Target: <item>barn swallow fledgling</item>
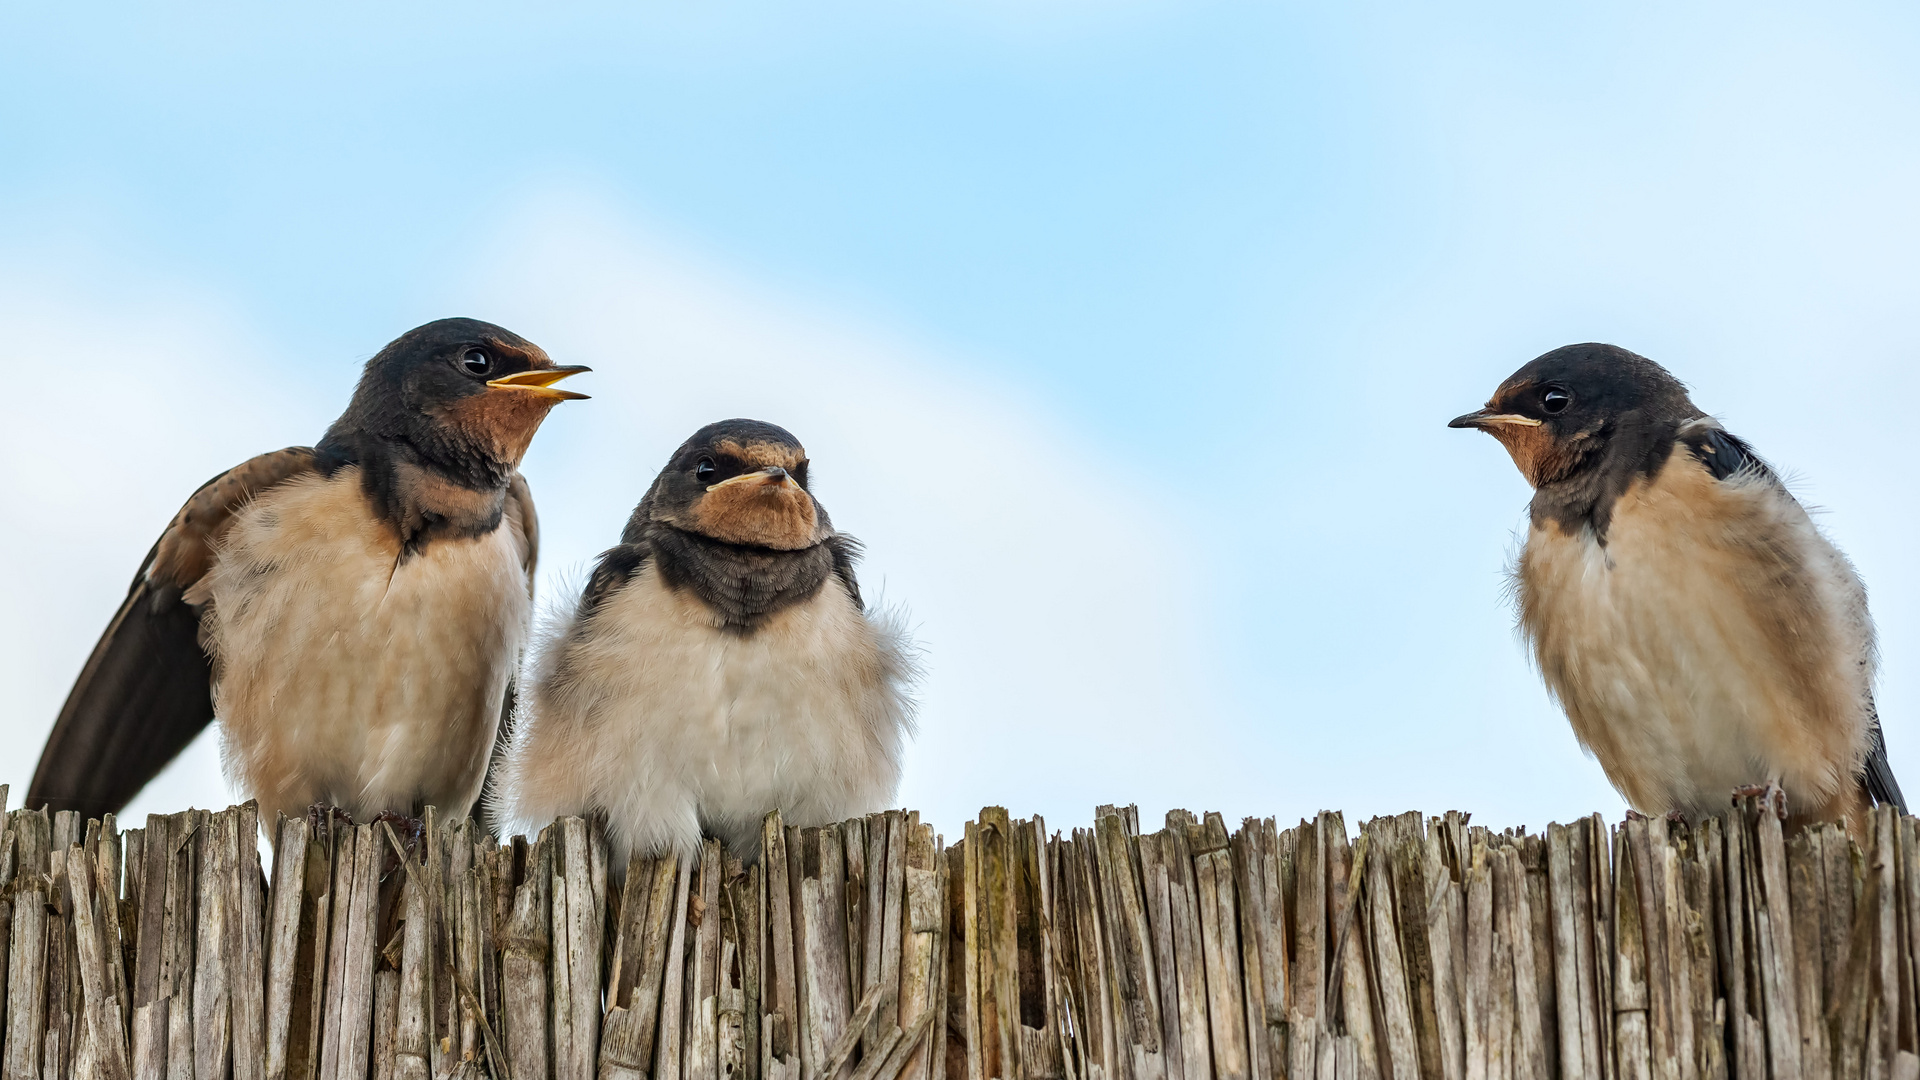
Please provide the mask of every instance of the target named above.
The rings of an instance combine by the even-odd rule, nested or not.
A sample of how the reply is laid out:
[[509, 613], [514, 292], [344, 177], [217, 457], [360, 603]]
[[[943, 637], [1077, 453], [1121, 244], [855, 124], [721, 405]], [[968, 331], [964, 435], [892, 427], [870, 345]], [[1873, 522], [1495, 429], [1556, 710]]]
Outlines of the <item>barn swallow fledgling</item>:
[[600, 815], [606, 821], [616, 867], [632, 852], [695, 854], [706, 835], [721, 838], [742, 858], [758, 853], [762, 817], [777, 808], [790, 826], [820, 825], [881, 809], [892, 799], [899, 775], [903, 736], [911, 727], [912, 648], [895, 618], [866, 611], [852, 566], [860, 548], [837, 531], [808, 488], [808, 458], [795, 436], [772, 424], [737, 418], [705, 426], [679, 447], [632, 514], [618, 545], [601, 556], [586, 588], [533, 661], [498, 785], [498, 819], [529, 830], [563, 815]]
[[1876, 648], [1862, 584], [1848, 560], [1821, 533], [1772, 470], [1749, 447], [1692, 404], [1683, 385], [1658, 364], [1616, 346], [1583, 343], [1554, 350], [1525, 365], [1500, 385], [1487, 407], [1452, 420], [1449, 427], [1481, 429], [1499, 439], [1533, 488], [1528, 538], [1513, 570], [1521, 624], [1550, 690], [1564, 708], [1581, 743], [1597, 757], [1613, 785], [1637, 811], [1701, 817], [1725, 809], [1733, 789], [1759, 784], [1784, 790], [1790, 824], [1843, 820], [1857, 827], [1871, 803], [1904, 804], [1890, 769], [1872, 695]]
[[542, 349], [497, 325], [449, 318], [408, 331], [369, 360], [348, 407], [315, 447], [292, 447], [255, 458], [208, 481], [180, 509], [144, 561], [125, 600], [84, 667], [52, 730], [30, 789], [28, 804], [98, 815], [120, 809], [217, 715], [228, 773], [261, 807], [263, 823], [326, 801], [361, 818], [384, 811], [411, 815], [428, 803], [461, 814], [478, 798], [528, 628], [538, 533], [530, 492], [516, 467], [551, 407], [583, 396], [551, 385], [586, 368], [556, 366]]

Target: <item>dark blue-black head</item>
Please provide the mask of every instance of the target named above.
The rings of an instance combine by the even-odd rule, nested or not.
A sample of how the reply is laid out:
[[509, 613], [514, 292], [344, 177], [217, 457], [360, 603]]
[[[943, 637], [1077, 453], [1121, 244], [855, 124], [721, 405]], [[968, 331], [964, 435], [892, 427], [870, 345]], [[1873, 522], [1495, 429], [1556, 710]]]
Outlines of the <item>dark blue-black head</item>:
[[555, 404], [587, 397], [552, 385], [588, 367], [557, 366], [541, 347], [497, 325], [469, 318], [449, 318], [429, 323], [402, 334], [368, 361], [348, 408], [329, 430], [318, 449], [341, 460], [354, 461], [386, 451], [410, 452], [457, 475], [505, 476], [518, 465], [538, 427]]
[[1689, 399], [1685, 386], [1657, 363], [1615, 345], [1586, 343], [1557, 348], [1531, 361], [1502, 382], [1484, 408], [1452, 419], [1449, 427], [1478, 429], [1493, 435], [1505, 445], [1520, 470], [1535, 487], [1561, 480], [1588, 464], [1599, 462], [1615, 439], [1626, 436], [1639, 452], [1641, 442], [1664, 433], [1668, 439], [1683, 421], [1702, 415]]

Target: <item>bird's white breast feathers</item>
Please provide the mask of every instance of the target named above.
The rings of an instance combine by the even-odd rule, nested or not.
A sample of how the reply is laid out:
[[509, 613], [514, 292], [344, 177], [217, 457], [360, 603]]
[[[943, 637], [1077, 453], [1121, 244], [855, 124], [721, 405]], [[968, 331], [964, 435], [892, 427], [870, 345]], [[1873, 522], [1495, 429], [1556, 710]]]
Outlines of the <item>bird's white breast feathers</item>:
[[693, 593], [668, 587], [651, 563], [602, 601], [590, 618], [570, 617], [537, 663], [520, 711], [503, 785], [503, 817], [531, 828], [562, 814], [604, 812], [618, 861], [628, 849], [696, 851], [703, 833], [724, 837], [739, 854], [754, 852], [762, 815], [778, 807], [791, 825], [821, 824], [884, 808], [898, 783], [902, 735], [910, 722], [908, 645], [893, 621], [861, 613], [837, 578], [830, 578], [815, 596], [778, 612], [752, 633], [726, 631]]
[[360, 488], [357, 470], [349, 466], [328, 479], [310, 475], [276, 486], [237, 513], [203, 589], [213, 603], [207, 633], [218, 667], [216, 699], [228, 768], [265, 809], [298, 810], [322, 796], [362, 814], [385, 808], [405, 812], [417, 800], [462, 813], [479, 792], [508, 682], [527, 637], [530, 605], [522, 536], [507, 526], [475, 538], [434, 540], [404, 559], [394, 534], [375, 519]]
[[1755, 470], [1719, 482], [1681, 446], [1653, 481], [1639, 481], [1615, 503], [1604, 547], [1586, 527], [1570, 534], [1550, 520], [1533, 527], [1515, 569], [1523, 625], [1549, 687], [1564, 706], [1577, 734], [1632, 804], [1645, 811], [1713, 812], [1724, 808], [1733, 786], [1780, 781], [1799, 810], [1814, 811], [1845, 796], [1865, 751], [1873, 648], [1862, 588], [1846, 559], [1820, 535], [1804, 510], [1770, 477]]

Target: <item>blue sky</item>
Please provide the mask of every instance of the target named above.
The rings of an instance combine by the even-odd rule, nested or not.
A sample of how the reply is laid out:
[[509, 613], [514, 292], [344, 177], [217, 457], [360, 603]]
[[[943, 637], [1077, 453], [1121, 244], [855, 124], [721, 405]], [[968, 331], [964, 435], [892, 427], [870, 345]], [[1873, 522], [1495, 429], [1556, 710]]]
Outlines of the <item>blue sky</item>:
[[[749, 5], [334, 5], [322, 13], [244, 5], [156, 5], [113, 12], [0, 2], [0, 362], [57, 377], [16, 382], [2, 497], [20, 514], [0, 554], [37, 570], [2, 583], [8, 744], [34, 747], [141, 554], [192, 486], [252, 453], [318, 437], [366, 356], [406, 327], [450, 313], [494, 319], [596, 370], [595, 400], [557, 412], [527, 462], [546, 526], [543, 590], [551, 596], [604, 546], [670, 448], [702, 421], [742, 413], [786, 423], [808, 443], [835, 522], [870, 542], [867, 578], [908, 611], [927, 649], [926, 709], [902, 796], [949, 830], [984, 802], [1080, 823], [1098, 800], [1266, 814], [1465, 809], [1490, 824], [1538, 824], [1620, 805], [1528, 668], [1500, 590], [1527, 490], [1492, 440], [1442, 427], [1528, 358], [1567, 341], [1611, 340], [1661, 360], [1789, 474], [1869, 582], [1884, 652], [1880, 696], [1896, 769], [1920, 785], [1920, 575], [1911, 566], [1915, 486], [1900, 456], [1913, 392], [1920, 240], [1920, 38], [1911, 9], [1836, 5], [1259, 5], [1143, 3]], [[209, 740], [137, 808], [224, 799]], [[0, 780], [25, 786], [30, 752], [0, 763]]]

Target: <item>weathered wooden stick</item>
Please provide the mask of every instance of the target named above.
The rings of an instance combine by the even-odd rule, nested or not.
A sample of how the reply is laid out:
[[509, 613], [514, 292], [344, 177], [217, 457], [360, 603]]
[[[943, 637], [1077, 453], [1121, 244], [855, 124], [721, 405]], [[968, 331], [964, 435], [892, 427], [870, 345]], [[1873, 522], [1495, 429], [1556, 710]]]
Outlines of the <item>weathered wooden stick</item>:
[[687, 986], [687, 1031], [685, 1080], [718, 1080], [719, 1056], [718, 1027], [719, 1018], [721, 933], [722, 913], [720, 908], [722, 855], [718, 841], [708, 840], [703, 844], [698, 865], [697, 891], [693, 902], [699, 917], [695, 930]]
[[[195, 925], [199, 916], [197, 883], [205, 850], [205, 824], [209, 816], [203, 811], [188, 811], [173, 816], [168, 823], [168, 843], [171, 849], [166, 887], [165, 941], [162, 982], [172, 1003], [168, 1011], [168, 1080], [194, 1080], [196, 1045], [195, 1016], [196, 972]], [[315, 971], [323, 970], [323, 965], [316, 963]]]
[[374, 976], [374, 989], [372, 1029], [373, 1048], [371, 1053], [372, 1069], [371, 1080], [396, 1080], [397, 1068], [396, 1045], [400, 972], [392, 970], [378, 970]]
[[1180, 998], [1177, 959], [1175, 954], [1173, 919], [1171, 912], [1171, 881], [1162, 844], [1162, 832], [1137, 837], [1136, 843], [1141, 870], [1144, 900], [1151, 931], [1152, 965], [1156, 979], [1157, 996], [1162, 1005], [1160, 1012], [1160, 1035], [1166, 1062], [1167, 1080], [1185, 1080], [1188, 1064], [1181, 1032]]
[[783, 1069], [788, 1077], [798, 1077], [800, 1048], [800, 1014], [796, 976], [795, 925], [791, 898], [795, 895], [786, 830], [777, 810], [763, 820], [761, 848], [765, 867], [764, 885], [766, 922], [765, 946], [767, 981], [763, 1007], [762, 1056], [768, 1070]]
[[[515, 889], [512, 913], [503, 942], [503, 1010], [509, 1069], [514, 1080], [547, 1080], [550, 1066], [548, 1034], [548, 981], [544, 973], [549, 959], [553, 872], [550, 845], [538, 842], [530, 848], [525, 863], [525, 881]], [[631, 1067], [644, 1071], [647, 1063], [644, 1058]], [[399, 1080], [422, 1080], [418, 1077], [403, 1077]]]
[[16, 811], [8, 816], [14, 868], [12, 923], [9, 944], [7, 1014], [3, 1065], [5, 1080], [24, 1080], [41, 1075], [46, 1025], [47, 937], [47, 906], [51, 898], [47, 881], [50, 856], [51, 823], [43, 811]]
[[382, 822], [382, 832], [388, 848], [399, 858], [405, 875], [400, 900], [402, 922], [400, 964], [395, 992], [393, 1050], [393, 1080], [425, 1080], [429, 1076], [431, 1052], [429, 1046], [431, 996], [430, 989], [431, 922], [428, 913], [428, 881], [424, 870], [416, 865], [416, 858], [401, 845], [389, 823]]
[[[907, 843], [907, 823], [899, 811], [888, 811], [878, 819], [885, 830], [885, 841], [880, 850], [885, 863], [876, 909], [878, 917], [870, 932], [878, 936], [879, 983], [896, 987], [894, 996], [884, 1005], [878, 1022], [890, 1026], [901, 1026], [900, 1005], [903, 957], [903, 923], [907, 905], [906, 871]], [[1051, 977], [1051, 952], [1048, 948], [1045, 958], [1043, 978]], [[1045, 838], [1042, 829], [1036, 839], [1043, 845]], [[875, 827], [870, 819], [870, 832]]]
[[1614, 881], [1616, 887], [1613, 966], [1616, 976], [1613, 1005], [1620, 1080], [1649, 1080], [1654, 1075], [1649, 1020], [1648, 959], [1638, 889], [1641, 868], [1634, 865], [1631, 837], [1615, 847]]
[[163, 997], [136, 1008], [134, 1018], [133, 1053], [133, 1080], [165, 1080], [167, 1065], [166, 1054], [169, 998]]
[[866, 1026], [878, 1012], [887, 995], [885, 987], [875, 986], [867, 994], [852, 1013], [852, 1022], [839, 1041], [829, 1049], [821, 1070], [823, 1076], [835, 1076], [849, 1062], [864, 1033]]
[[[1238, 928], [1231, 859], [1223, 844], [1215, 848], [1213, 838], [1203, 838], [1193, 854], [1210, 1031], [1217, 1080], [1245, 1080], [1252, 1077], [1251, 1058], [1243, 993], [1244, 982], [1237, 940]], [[1308, 966], [1305, 949], [1296, 949], [1295, 972]], [[1317, 1000], [1317, 994], [1295, 991], [1292, 1001]], [[1304, 1014], [1309, 1022], [1313, 1014]]]
[[[124, 1046], [123, 1055], [130, 1055], [131, 995], [127, 959], [138, 944], [132, 940], [131, 926], [123, 928], [121, 889], [125, 836], [117, 829], [115, 815], [109, 814], [103, 819], [99, 845], [92, 853], [93, 889], [105, 952], [105, 968], [117, 1013], [116, 1026]], [[130, 1069], [131, 1056], [122, 1056]]]
[[653, 1077], [657, 1080], [682, 1080], [684, 1064], [684, 1025], [686, 941], [691, 881], [695, 870], [691, 861], [682, 861], [678, 867], [663, 981], [663, 996], [659, 1016], [659, 1034], [656, 1041]]
[[195, 1077], [223, 1077], [230, 1064], [231, 1039], [230, 989], [226, 951], [228, 943], [227, 922], [239, 914], [232, 910], [231, 898], [237, 890], [230, 879], [235, 873], [236, 841], [232, 809], [208, 815], [202, 825], [204, 858], [198, 870], [198, 912], [195, 940], [192, 1010]]
[[[944, 969], [946, 913], [941, 892], [939, 861], [932, 831], [910, 819], [903, 824], [906, 834], [903, 910], [904, 925], [901, 930], [901, 980], [900, 1019], [910, 1028], [924, 1017], [929, 1025], [938, 1023], [940, 1036], [944, 1036], [946, 1005], [941, 987], [941, 973]], [[936, 1039], [925, 1039], [909, 1047], [900, 1074], [913, 1080], [930, 1080], [930, 1049]], [[1057, 941], [1065, 932], [1066, 921], [1056, 916], [1054, 935]]]
[[604, 868], [596, 868], [596, 854], [600, 846], [598, 837], [590, 835], [588, 823], [582, 818], [565, 818], [560, 822], [565, 861], [568, 964], [571, 978], [570, 987], [572, 1024], [568, 1072], [562, 1075], [563, 1080], [591, 1080], [597, 1055], [597, 1042], [601, 1005], [601, 985], [602, 945], [605, 921]]
[[125, 1080], [131, 1073], [130, 1056], [120, 1020], [119, 1005], [108, 969], [110, 964], [117, 966], [119, 958], [118, 941], [108, 942], [94, 891], [92, 869], [84, 851], [76, 845], [55, 856], [64, 855], [67, 867], [68, 898], [71, 906], [79, 972], [84, 994], [84, 1036], [90, 1043], [99, 1080]]
[[842, 822], [838, 828], [843, 879], [843, 905], [842, 912], [847, 950], [846, 958], [849, 992], [855, 999], [863, 995], [867, 981], [864, 968], [868, 895], [866, 824], [864, 817]]
[[[720, 1071], [724, 1079], [763, 1076], [761, 1033], [765, 973], [763, 911], [758, 899], [763, 895], [763, 868], [757, 864], [742, 868], [730, 858], [724, 883], [727, 917], [726, 939], [721, 962], [722, 995], [720, 1031], [721, 1053]], [[737, 983], [732, 975], [738, 971]]]
[[639, 885], [645, 890], [644, 901], [645, 910], [636, 947], [638, 958], [637, 979], [630, 1001], [633, 1046], [631, 1052], [640, 1069], [652, 1068], [653, 1053], [662, 1007], [662, 985], [666, 975], [667, 953], [673, 929], [671, 924], [675, 914], [678, 862], [672, 856], [660, 856], [649, 863], [647, 876]]
[[374, 967], [379, 950], [375, 940], [379, 858], [371, 826], [361, 825], [353, 830], [352, 890], [346, 916], [347, 936], [342, 975], [343, 991], [338, 999], [340, 1012], [335, 1019], [339, 1051], [336, 1080], [357, 1080], [367, 1074], [372, 1016]]
[[836, 1045], [846, 1030], [852, 1005], [849, 996], [842, 846], [838, 830], [834, 825], [801, 831], [800, 920], [805, 935], [800, 945], [808, 1043], [818, 1080], [833, 1080], [823, 1067], [830, 1047]]
[[1392, 889], [1390, 865], [1395, 823], [1387, 819], [1377, 819], [1366, 824], [1363, 834], [1366, 845], [1364, 861], [1366, 892], [1364, 899], [1365, 923], [1374, 962], [1382, 1032], [1381, 1076], [1395, 1080], [1413, 1080], [1420, 1076], [1421, 1061], [1414, 1017], [1413, 995], [1395, 922], [1396, 907]]
[[275, 834], [273, 877], [267, 902], [265, 1016], [265, 1080], [288, 1080], [289, 1045], [293, 1030], [293, 1007], [302, 923], [308, 825], [306, 819], [279, 817]]

